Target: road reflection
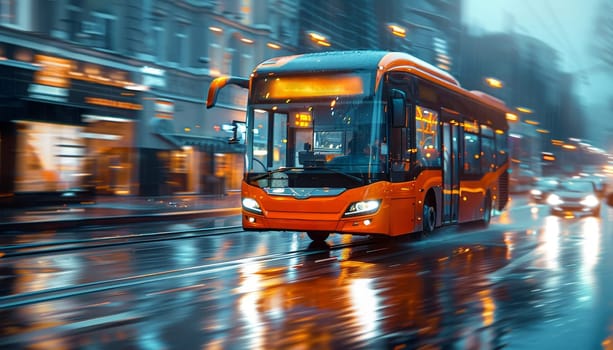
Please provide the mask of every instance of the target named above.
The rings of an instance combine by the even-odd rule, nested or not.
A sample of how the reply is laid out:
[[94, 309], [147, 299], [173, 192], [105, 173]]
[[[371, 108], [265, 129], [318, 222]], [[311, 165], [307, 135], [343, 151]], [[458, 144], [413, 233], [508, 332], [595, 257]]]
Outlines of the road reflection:
[[[118, 278], [135, 275], [152, 275], [160, 271], [185, 271], [173, 278], [0, 310], [0, 348], [3, 338], [8, 336], [23, 348], [78, 348], [83, 346], [138, 348], [342, 349], [347, 348], [372, 349], [520, 349], [540, 347], [553, 348], [599, 348], [611, 350], [613, 320], [612, 285], [606, 277], [612, 275], [613, 239], [602, 218], [567, 219], [553, 216], [533, 216], [536, 210], [521, 205], [521, 215], [504, 219], [511, 224], [495, 223], [488, 228], [445, 227], [424, 241], [406, 237], [386, 240], [333, 234], [325, 244], [313, 244], [304, 233], [249, 233], [181, 240], [100, 250], [13, 260], [13, 264], [0, 265], [4, 279], [0, 286], [2, 296], [86, 283], [102, 278]], [[199, 265], [207, 266], [210, 270], [192, 270]]]
[[399, 240], [391, 244], [376, 244], [366, 247], [329, 250], [320, 245], [311, 246], [315, 253], [299, 260], [290, 259], [285, 267], [269, 266], [254, 262], [247, 262], [240, 268], [240, 282], [238, 288], [241, 319], [251, 349], [261, 349], [272, 346], [278, 348], [295, 348], [384, 347], [411, 343], [424, 344], [475, 346], [487, 338], [488, 346], [499, 341], [501, 330], [495, 330], [496, 308], [495, 291], [486, 277], [488, 273], [501, 267], [506, 262], [507, 247], [466, 246], [457, 248], [437, 249], [435, 254], [414, 251], [406, 241]]

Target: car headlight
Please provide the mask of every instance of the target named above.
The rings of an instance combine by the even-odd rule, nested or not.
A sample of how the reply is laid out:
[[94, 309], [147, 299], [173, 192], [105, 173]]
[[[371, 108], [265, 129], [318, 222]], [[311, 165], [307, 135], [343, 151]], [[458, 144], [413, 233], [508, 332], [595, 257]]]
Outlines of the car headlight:
[[559, 196], [555, 194], [552, 194], [548, 196], [547, 201], [548, 204], [554, 206], [562, 204], [563, 202]]
[[380, 205], [381, 200], [371, 200], [367, 201], [362, 201], [351, 203], [343, 216], [351, 216], [360, 215], [371, 214], [377, 211]]
[[257, 201], [251, 198], [243, 198], [242, 201], [242, 205], [245, 210], [260, 214], [262, 213], [262, 211]]
[[583, 206], [590, 207], [596, 207], [599, 203], [599, 199], [594, 195], [588, 195], [580, 202]]

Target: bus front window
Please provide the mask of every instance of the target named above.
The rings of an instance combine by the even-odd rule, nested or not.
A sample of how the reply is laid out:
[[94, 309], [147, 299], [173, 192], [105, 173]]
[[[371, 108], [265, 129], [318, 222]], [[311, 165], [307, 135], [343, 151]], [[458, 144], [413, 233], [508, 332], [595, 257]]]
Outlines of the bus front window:
[[252, 125], [251, 145], [247, 152], [247, 171], [255, 177], [274, 172], [285, 172], [298, 169], [309, 170], [311, 175], [315, 170], [333, 174], [351, 174], [351, 176], [369, 179], [379, 176], [385, 167], [381, 163], [383, 151], [380, 140], [384, 140], [382, 116], [375, 107], [371, 98], [335, 98], [313, 101], [290, 101], [279, 105], [259, 104], [251, 108]]

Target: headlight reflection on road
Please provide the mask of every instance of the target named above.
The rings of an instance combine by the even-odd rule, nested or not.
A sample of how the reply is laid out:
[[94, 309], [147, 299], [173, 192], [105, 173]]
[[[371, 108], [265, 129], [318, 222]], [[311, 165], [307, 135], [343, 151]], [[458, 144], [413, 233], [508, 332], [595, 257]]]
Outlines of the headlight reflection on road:
[[504, 235], [504, 242], [507, 249], [506, 250], [506, 254], [505, 258], [508, 260], [511, 260], [513, 252], [514, 246], [514, 234], [511, 232], [505, 232]]
[[599, 220], [593, 217], [588, 217], [583, 220], [581, 228], [581, 231], [583, 239], [583, 251], [582, 249], [583, 256], [583, 267], [586, 272], [591, 271], [598, 261], [600, 253], [600, 240], [601, 234]]
[[371, 285], [373, 279], [355, 279], [350, 283], [351, 300], [352, 306], [361, 330], [359, 333], [363, 339], [372, 339], [379, 335], [376, 332], [379, 317], [378, 316], [378, 312], [379, 304], [376, 292]]
[[250, 349], [263, 349], [264, 344], [263, 340], [265, 329], [258, 307], [261, 295], [262, 284], [261, 277], [258, 273], [261, 269], [261, 264], [258, 262], [246, 262], [241, 269], [241, 281], [239, 285], [238, 292], [244, 294], [240, 297], [239, 306], [240, 311], [243, 316], [243, 321], [246, 325], [246, 331], [248, 335], [249, 343], [246, 347]]
[[539, 207], [535, 206], [532, 206], [530, 210], [532, 215], [532, 219], [536, 220], [537, 219], [539, 218]]
[[599, 220], [593, 217], [589, 217], [584, 219], [581, 226], [582, 242], [582, 260], [581, 268], [577, 270], [578, 276], [582, 282], [583, 290], [580, 291], [580, 300], [585, 301], [591, 300], [593, 296], [594, 280], [594, 269], [600, 257], [600, 240], [601, 234]]
[[491, 291], [489, 289], [478, 292], [483, 306], [482, 316], [483, 320], [483, 326], [486, 327], [492, 325], [495, 319], [495, 314], [496, 306], [494, 300], [491, 295]]
[[544, 259], [543, 263], [545, 268], [553, 270], [557, 270], [559, 267], [559, 261], [558, 261], [560, 250], [560, 218], [553, 216], [549, 216], [545, 218], [544, 231], [541, 240], [540, 245], [538, 249], [542, 252]]

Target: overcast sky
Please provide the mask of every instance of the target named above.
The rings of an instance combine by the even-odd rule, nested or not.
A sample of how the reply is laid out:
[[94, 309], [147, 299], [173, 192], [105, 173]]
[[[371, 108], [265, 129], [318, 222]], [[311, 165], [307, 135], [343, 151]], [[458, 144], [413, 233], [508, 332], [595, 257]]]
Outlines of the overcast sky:
[[591, 39], [594, 33], [593, 22], [598, 0], [464, 0], [465, 17], [468, 24], [483, 28], [488, 31], [512, 31], [542, 39], [561, 52], [562, 68], [567, 71], [573, 71], [588, 68], [593, 61], [590, 54]]
[[[599, 0], [464, 0], [464, 15], [467, 25], [480, 28], [487, 32], [515, 32], [531, 36], [544, 41], [560, 53], [560, 69], [572, 73], [582, 73], [576, 91], [581, 96], [584, 107], [597, 106], [601, 108], [610, 108], [610, 101], [613, 97], [613, 74], [596, 68], [598, 61], [593, 54], [593, 48], [594, 40], [598, 40], [594, 27], [595, 16], [598, 10]], [[601, 139], [607, 135], [593, 135], [597, 139]], [[599, 124], [603, 120], [594, 120]]]

